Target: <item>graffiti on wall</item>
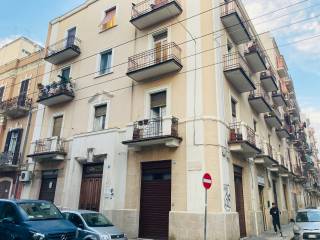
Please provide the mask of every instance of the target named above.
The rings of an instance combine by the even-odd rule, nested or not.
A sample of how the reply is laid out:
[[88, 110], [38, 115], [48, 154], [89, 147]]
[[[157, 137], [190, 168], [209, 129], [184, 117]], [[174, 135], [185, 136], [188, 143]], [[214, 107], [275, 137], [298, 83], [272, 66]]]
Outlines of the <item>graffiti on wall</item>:
[[231, 197], [230, 186], [229, 184], [225, 184], [224, 187], [224, 205], [225, 211], [229, 212], [231, 209]]

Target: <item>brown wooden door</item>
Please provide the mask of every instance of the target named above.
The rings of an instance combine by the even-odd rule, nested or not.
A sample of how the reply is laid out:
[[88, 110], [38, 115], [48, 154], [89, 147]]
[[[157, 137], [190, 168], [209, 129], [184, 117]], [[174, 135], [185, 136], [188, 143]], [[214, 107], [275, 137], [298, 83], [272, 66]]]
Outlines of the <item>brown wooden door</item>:
[[143, 238], [156, 239], [168, 239], [169, 213], [171, 209], [171, 161], [161, 161], [157, 162], [143, 163], [142, 166], [141, 191], [140, 208], [140, 216], [139, 233], [139, 237]]
[[9, 198], [9, 194], [11, 185], [11, 182], [9, 181], [3, 181], [1, 182], [0, 183], [0, 199], [7, 199]]
[[57, 180], [57, 171], [44, 171], [42, 174], [42, 180], [40, 189], [39, 200], [44, 200], [52, 202], [54, 202], [56, 188]]
[[245, 215], [244, 200], [243, 191], [242, 172], [242, 168], [234, 166], [235, 171], [234, 174], [235, 189], [236, 207], [236, 209], [237, 213], [238, 211], [239, 217], [240, 237], [245, 237], [246, 235], [246, 226]]
[[91, 210], [95, 211], [99, 211], [101, 192], [102, 182], [103, 168], [103, 164], [91, 164], [87, 165], [83, 165], [83, 174], [81, 187], [79, 205], [79, 209]]

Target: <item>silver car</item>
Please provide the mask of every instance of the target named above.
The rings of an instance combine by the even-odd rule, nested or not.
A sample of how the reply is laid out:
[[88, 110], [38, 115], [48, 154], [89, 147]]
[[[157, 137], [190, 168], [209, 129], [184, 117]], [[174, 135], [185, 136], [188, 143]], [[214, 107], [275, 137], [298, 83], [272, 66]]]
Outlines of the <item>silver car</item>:
[[110, 222], [103, 214], [97, 212], [84, 210], [77, 210], [75, 211], [64, 211], [62, 212], [65, 218], [74, 224], [79, 230], [79, 239], [84, 240], [109, 240], [113, 239], [122, 240], [127, 240], [127, 236]]
[[318, 209], [302, 209], [297, 212], [296, 220], [294, 222], [293, 228], [294, 236], [293, 240], [308, 239], [320, 239], [320, 210]]

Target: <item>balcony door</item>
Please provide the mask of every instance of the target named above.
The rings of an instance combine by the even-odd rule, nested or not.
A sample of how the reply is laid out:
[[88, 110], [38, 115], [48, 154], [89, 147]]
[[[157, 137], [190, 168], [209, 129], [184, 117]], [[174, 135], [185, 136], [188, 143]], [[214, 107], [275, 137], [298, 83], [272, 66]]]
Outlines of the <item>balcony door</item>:
[[28, 88], [29, 84], [29, 79], [25, 79], [27, 80], [23, 80], [21, 83], [19, 95], [19, 99], [18, 104], [20, 106], [25, 106], [25, 102], [27, 97]]
[[67, 38], [66, 47], [70, 47], [74, 45], [76, 34], [76, 27], [72, 27], [74, 28], [69, 29], [67, 34]]
[[162, 91], [160, 92], [154, 93], [150, 95], [150, 122], [148, 128], [147, 134], [151, 137], [158, 136], [162, 134], [162, 119], [166, 114], [166, 91]]
[[160, 63], [167, 60], [168, 55], [167, 36], [167, 31], [163, 31], [163, 32], [153, 35], [154, 46], [155, 56], [155, 61], [156, 63]]
[[15, 129], [8, 132], [5, 144], [4, 152], [6, 155], [9, 162], [9, 163], [14, 165], [18, 163], [20, 147], [21, 143], [23, 129]]

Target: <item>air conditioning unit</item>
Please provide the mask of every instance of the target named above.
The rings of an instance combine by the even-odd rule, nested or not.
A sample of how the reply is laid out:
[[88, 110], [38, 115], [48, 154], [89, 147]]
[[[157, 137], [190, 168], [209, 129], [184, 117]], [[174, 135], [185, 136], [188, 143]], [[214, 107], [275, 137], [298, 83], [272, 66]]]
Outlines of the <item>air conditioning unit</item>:
[[31, 181], [32, 176], [32, 172], [30, 171], [21, 171], [21, 173], [19, 179], [20, 182], [27, 182]]

